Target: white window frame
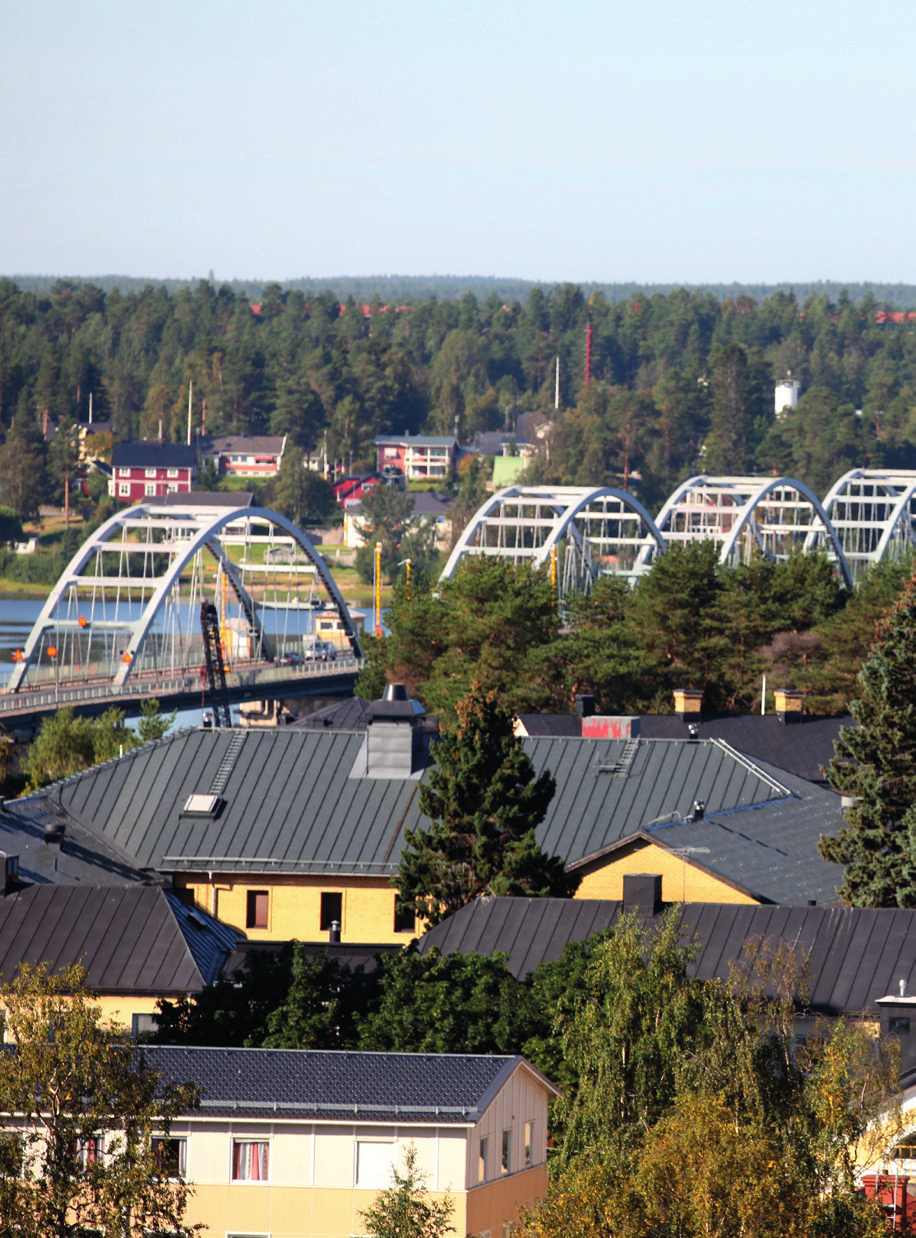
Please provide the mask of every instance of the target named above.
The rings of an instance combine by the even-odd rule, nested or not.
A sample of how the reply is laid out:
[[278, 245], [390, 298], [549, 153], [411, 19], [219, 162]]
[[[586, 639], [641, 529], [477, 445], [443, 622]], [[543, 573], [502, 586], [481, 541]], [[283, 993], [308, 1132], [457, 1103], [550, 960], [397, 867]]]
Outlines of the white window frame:
[[[383, 1190], [391, 1185], [391, 1169], [395, 1162], [397, 1154], [397, 1143], [395, 1139], [369, 1137], [363, 1138], [357, 1137], [354, 1141], [353, 1181], [356, 1189]], [[367, 1167], [366, 1180], [360, 1179], [360, 1148], [374, 1148], [378, 1149], [383, 1156], [386, 1151], [388, 1155], [383, 1177], [374, 1176], [381, 1166], [377, 1163]]]
[[131, 469], [128, 467], [120, 467], [118, 471], [120, 477], [124, 477], [129, 478], [131, 474]]
[[179, 478], [179, 469], [170, 467], [167, 471], [167, 476], [170, 478]]
[[129, 497], [130, 495], [131, 487], [130, 482], [119, 482], [119, 495], [122, 497]]
[[500, 1176], [505, 1176], [511, 1173], [512, 1133], [512, 1128], [502, 1130], [500, 1154]]
[[[232, 1136], [230, 1142], [230, 1183], [244, 1183], [248, 1185], [269, 1185], [271, 1168], [271, 1142], [270, 1138], [252, 1137], [242, 1137]], [[265, 1145], [267, 1150], [267, 1173], [265, 1178], [234, 1177], [236, 1157], [235, 1147], [241, 1144], [254, 1144]]]
[[155, 479], [158, 475], [158, 469], [155, 467], [146, 467], [145, 470], [145, 478], [153, 478]]
[[534, 1120], [527, 1120], [524, 1125], [524, 1143], [523, 1147], [524, 1159], [524, 1166], [527, 1167], [533, 1164], [534, 1142]]
[[177, 1136], [169, 1134], [169, 1136], [157, 1135], [152, 1136], [152, 1146], [155, 1160], [156, 1143], [176, 1143], [180, 1145], [178, 1171], [177, 1176], [169, 1176], [169, 1181], [186, 1181], [188, 1176], [187, 1164], [188, 1160], [188, 1148], [189, 1142], [186, 1135]]
[[[76, 1161], [84, 1172], [89, 1164], [97, 1164], [103, 1161], [105, 1156], [105, 1136], [103, 1132], [95, 1136], [90, 1136], [89, 1139], [77, 1138]], [[96, 1144], [94, 1157], [89, 1158], [87, 1144], [91, 1138]]]
[[147, 482], [145, 485], [145, 496], [155, 496], [157, 493], [157, 486], [155, 482]]
[[478, 1149], [478, 1157], [477, 1182], [482, 1183], [489, 1180], [489, 1135], [484, 1135], [479, 1138]]

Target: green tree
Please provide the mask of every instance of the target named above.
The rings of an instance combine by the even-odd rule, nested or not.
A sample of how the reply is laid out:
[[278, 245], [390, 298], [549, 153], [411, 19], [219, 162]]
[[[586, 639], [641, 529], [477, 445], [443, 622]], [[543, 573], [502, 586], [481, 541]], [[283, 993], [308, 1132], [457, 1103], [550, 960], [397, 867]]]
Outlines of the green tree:
[[26, 1238], [74, 1238], [92, 1227], [123, 1238], [138, 1238], [152, 1230], [188, 1235], [192, 1232], [183, 1222], [190, 1189], [186, 1183], [169, 1178], [157, 1162], [152, 1136], [168, 1137], [172, 1118], [198, 1105], [198, 1093], [193, 1084], [165, 1084], [134, 1044], [105, 1027], [79, 966], [68, 968], [59, 976], [51, 976], [44, 965], [34, 969], [24, 964], [13, 981], [0, 987], [0, 1004], [5, 1008], [7, 1036], [17, 1048], [0, 1056], [0, 1117], [17, 1139], [0, 1159], [0, 1234]]
[[177, 717], [177, 708], [167, 715], [161, 713], [160, 702], [156, 697], [143, 699], [141, 706], [141, 715], [137, 724], [137, 730], [141, 744], [162, 739], [174, 723]]
[[382, 957], [378, 975], [379, 995], [371, 1013], [361, 1022], [359, 1044], [362, 1050], [446, 1053], [516, 1053], [525, 1038], [527, 1016], [524, 986], [507, 970], [506, 955], [442, 954], [435, 948], [421, 955], [413, 943], [406, 950]]
[[713, 474], [744, 474], [748, 471], [752, 457], [751, 434], [753, 419], [753, 402], [752, 383], [746, 350], [739, 344], [733, 343], [725, 348], [713, 367], [711, 383], [713, 396], [709, 436], [706, 445], [706, 469]]
[[294, 444], [287, 444], [278, 474], [265, 496], [267, 502], [297, 525], [324, 521], [337, 514], [333, 491], [326, 479], [306, 467], [302, 450]]
[[413, 495], [394, 486], [378, 484], [364, 492], [360, 505], [360, 518], [357, 522], [357, 528], [365, 544], [357, 551], [356, 567], [361, 579], [367, 583], [374, 580], [376, 542], [381, 544], [381, 569], [384, 580], [390, 583], [397, 577], [400, 561], [408, 556], [402, 549], [402, 544], [409, 535], [415, 501]]
[[417, 1168], [417, 1147], [412, 1143], [405, 1149], [405, 1168], [403, 1174], [393, 1165], [391, 1171], [392, 1185], [379, 1193], [371, 1207], [359, 1215], [374, 1238], [442, 1238], [451, 1231], [453, 1204], [448, 1194], [441, 1200], [430, 1199], [426, 1187], [428, 1177]]
[[51, 782], [57, 781], [99, 762], [112, 759], [138, 744], [137, 735], [126, 725], [124, 711], [112, 707], [96, 719], [74, 714], [72, 707], [64, 707], [43, 719], [38, 734], [21, 762], [23, 773], [28, 777], [28, 790], [36, 790]]
[[293, 947], [291, 980], [284, 1001], [270, 1012], [265, 1021], [266, 1033], [260, 1043], [269, 1048], [323, 1049], [350, 1048], [356, 1043], [358, 1018], [367, 1007], [376, 982], [368, 980], [362, 967], [352, 967], [324, 951], [311, 960], [306, 957], [302, 943], [294, 942]]
[[832, 787], [855, 801], [844, 810], [846, 825], [837, 836], [823, 836], [819, 847], [825, 859], [845, 866], [845, 880], [840, 892], [846, 904], [861, 906], [916, 906], [916, 575], [914, 571], [897, 600], [878, 623], [875, 644], [859, 675], [859, 696], [849, 707], [858, 727], [842, 728], [827, 774]]
[[571, 897], [579, 881], [565, 872], [562, 859], [545, 855], [535, 837], [535, 827], [544, 820], [556, 786], [548, 770], [536, 777], [532, 763], [513, 731], [513, 718], [495, 702], [495, 697], [476, 683], [457, 706], [457, 723], [443, 731], [435, 750], [436, 764], [419, 793], [419, 808], [431, 821], [431, 829], [405, 830], [406, 845], [393, 883], [399, 891], [399, 903], [433, 925], [482, 894]]
[[5, 506], [11, 509], [20, 521], [30, 521], [38, 518], [40, 503], [44, 500], [45, 482], [45, 449], [38, 426], [25, 408], [17, 414], [16, 423], [10, 430], [0, 449], [0, 492]]

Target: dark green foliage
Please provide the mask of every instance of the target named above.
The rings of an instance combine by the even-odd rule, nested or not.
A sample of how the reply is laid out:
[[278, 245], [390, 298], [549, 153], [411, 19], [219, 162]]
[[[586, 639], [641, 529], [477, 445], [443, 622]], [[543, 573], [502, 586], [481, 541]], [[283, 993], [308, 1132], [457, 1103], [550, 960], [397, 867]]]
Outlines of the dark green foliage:
[[362, 967], [352, 968], [324, 952], [312, 960], [307, 959], [302, 944], [295, 942], [292, 949], [291, 979], [284, 1001], [270, 1012], [265, 1021], [266, 1033], [259, 1043], [268, 1048], [333, 1049], [350, 1047], [356, 1043], [359, 1017], [366, 1009], [376, 986], [376, 978], [367, 979]]
[[177, 708], [167, 715], [161, 713], [159, 699], [152, 697], [144, 700], [141, 705], [141, 715], [137, 724], [137, 730], [141, 743], [152, 742], [162, 738], [174, 723], [177, 717]]
[[49, 783], [69, 776], [94, 764], [117, 757], [137, 744], [137, 736], [125, 723], [124, 711], [112, 707], [96, 718], [75, 715], [71, 707], [64, 707], [42, 720], [38, 735], [30, 745], [21, 762], [22, 771], [29, 779], [29, 790], [36, 790]]
[[535, 839], [535, 827], [543, 821], [556, 786], [549, 770], [536, 777], [532, 763], [513, 731], [513, 719], [477, 682], [456, 707], [457, 722], [442, 733], [435, 751], [436, 763], [419, 792], [419, 808], [430, 820], [430, 829], [405, 830], [406, 847], [401, 855], [397, 877], [393, 879], [402, 906], [411, 907], [431, 926], [481, 895], [572, 896], [579, 880], [566, 874], [561, 858], [546, 856]]
[[357, 551], [356, 566], [362, 580], [372, 584], [375, 574], [375, 548], [377, 543], [381, 544], [381, 568], [383, 580], [389, 584], [400, 574], [400, 562], [410, 556], [407, 549], [402, 551], [402, 544], [410, 535], [412, 527], [412, 515], [415, 503], [414, 496], [398, 487], [378, 484], [365, 492], [360, 504], [359, 530], [365, 544]]
[[289, 444], [286, 448], [278, 475], [267, 489], [264, 502], [297, 525], [316, 524], [337, 517], [337, 508], [333, 490], [327, 480], [319, 474], [306, 468], [302, 450], [294, 444]]
[[850, 706], [859, 728], [844, 728], [837, 743], [836, 755], [827, 771], [832, 787], [856, 800], [845, 812], [846, 825], [839, 835], [820, 841], [823, 857], [847, 867], [841, 895], [850, 906], [916, 906], [916, 573], [912, 574], [891, 610], [878, 622], [875, 647], [859, 673], [859, 697]]
[[382, 957], [377, 979], [381, 996], [371, 1012], [360, 1024], [359, 1047], [366, 1050], [452, 1053], [515, 1053], [525, 1038], [528, 1014], [524, 987], [507, 969], [504, 955], [453, 954], [443, 955], [435, 949], [420, 955], [413, 944], [404, 951]]

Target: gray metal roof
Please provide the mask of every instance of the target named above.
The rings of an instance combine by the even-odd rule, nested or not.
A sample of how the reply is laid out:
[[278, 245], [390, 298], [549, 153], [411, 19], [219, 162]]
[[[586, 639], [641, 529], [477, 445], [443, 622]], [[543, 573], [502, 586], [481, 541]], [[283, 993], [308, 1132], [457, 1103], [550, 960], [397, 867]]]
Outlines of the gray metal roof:
[[153, 441], [125, 441], [115, 443], [112, 452], [112, 467], [197, 467], [197, 447]]
[[28, 887], [0, 899], [0, 973], [10, 980], [21, 963], [48, 963], [53, 972], [71, 964], [83, 963], [90, 987], [106, 993], [179, 995], [200, 989], [216, 980], [240, 934], [198, 909], [192, 909], [167, 890], [150, 885], [109, 888], [46, 885]]
[[[68, 816], [146, 869], [391, 874], [396, 871], [405, 829], [424, 823], [417, 806], [418, 778], [366, 777], [366, 734], [336, 729], [286, 728], [244, 731], [197, 730], [178, 733], [45, 790]], [[575, 865], [643, 829], [669, 824], [662, 845], [686, 846], [672, 822], [684, 822], [696, 800], [704, 801], [715, 853], [733, 880], [760, 898], [829, 897], [839, 880], [839, 872], [821, 861], [816, 849], [818, 835], [841, 827], [839, 799], [810, 785], [752, 763], [718, 740], [625, 741], [563, 738], [523, 740], [538, 773], [550, 768], [558, 787], [538, 837], [545, 849]], [[230, 764], [218, 816], [187, 815], [183, 810], [190, 794], [209, 794], [224, 760]], [[767, 805], [739, 830], [717, 820], [719, 813]], [[28, 800], [9, 808], [28, 817]], [[699, 823], [681, 826], [690, 838]]]
[[[832, 1014], [872, 1009], [877, 998], [898, 990], [898, 982], [905, 978], [911, 991], [916, 981], [916, 910], [716, 904], [683, 904], [678, 911], [683, 935], [694, 941], [699, 951], [692, 969], [700, 978], [728, 977], [730, 964], [740, 959], [748, 940], [760, 937], [787, 942], [809, 955], [811, 1007]], [[421, 953], [437, 946], [443, 953], [508, 951], [510, 969], [520, 978], [542, 963], [558, 960], [567, 942], [584, 939], [596, 932], [614, 926], [623, 905], [616, 901], [501, 898], [478, 899], [432, 929], [420, 941]]]
[[[24, 882], [39, 884], [54, 883], [112, 886], [148, 882], [148, 875], [140, 872], [107, 841], [92, 834], [67, 817], [53, 800], [42, 795], [37, 795], [0, 809], [0, 851], [19, 857], [20, 878]], [[63, 823], [67, 832], [62, 847], [48, 846], [45, 842], [45, 827], [58, 828]]]
[[[722, 740], [753, 760], [763, 761], [809, 781], [824, 782], [824, 769], [834, 755], [834, 744], [842, 727], [856, 725], [850, 715], [827, 718], [803, 718], [797, 723], [783, 724], [775, 714], [765, 715], [734, 715], [690, 720], [698, 725], [701, 738]], [[534, 737], [576, 737], [582, 734], [582, 720], [574, 714], [522, 714], [520, 719], [528, 735]], [[687, 726], [677, 715], [642, 715], [639, 719], [639, 734], [641, 739], [683, 739], [687, 737]]]
[[[200, 1086], [203, 1114], [230, 1114], [235, 1116], [305, 1118], [320, 1120], [407, 1121], [411, 1123], [474, 1123], [517, 1068], [528, 1063], [519, 1056], [450, 1055], [332, 1051], [204, 1048], [149, 1046], [144, 1052], [150, 1065], [161, 1072], [166, 1082], [193, 1080]], [[555, 1093], [553, 1086], [544, 1079], [545, 1089]]]

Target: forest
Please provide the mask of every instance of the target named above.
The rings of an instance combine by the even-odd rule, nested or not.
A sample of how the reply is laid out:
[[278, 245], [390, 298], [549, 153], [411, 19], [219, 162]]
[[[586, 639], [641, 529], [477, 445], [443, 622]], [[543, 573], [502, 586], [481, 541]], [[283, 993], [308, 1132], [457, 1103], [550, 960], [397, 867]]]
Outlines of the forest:
[[[47, 468], [46, 425], [90, 420], [110, 423], [115, 438], [184, 438], [191, 382], [195, 431], [286, 434], [304, 451], [324, 450], [344, 467], [373, 466], [375, 435], [396, 431], [453, 434], [467, 442], [478, 430], [515, 428], [517, 413], [543, 411], [550, 425], [529, 468], [530, 480], [566, 484], [625, 484], [655, 511], [677, 481], [696, 472], [785, 474], [806, 482], [820, 495], [848, 467], [916, 467], [916, 342], [908, 315], [888, 312], [873, 294], [811, 292], [804, 300], [782, 290], [760, 300], [745, 292], [722, 299], [711, 291], [632, 292], [620, 302], [576, 285], [528, 289], [524, 300], [464, 291], [460, 296], [385, 303], [377, 291], [367, 303], [342, 293], [265, 285], [256, 302], [249, 291], [206, 281], [172, 290], [150, 285], [131, 291], [59, 279], [49, 291], [24, 290], [6, 278], [0, 288], [0, 483], [27, 470], [49, 501], [60, 488], [59, 470]], [[794, 411], [773, 417], [773, 385], [789, 373], [801, 382], [802, 398]], [[590, 382], [586, 383], [586, 329], [591, 326]], [[555, 408], [556, 367], [559, 363], [559, 402]]]

